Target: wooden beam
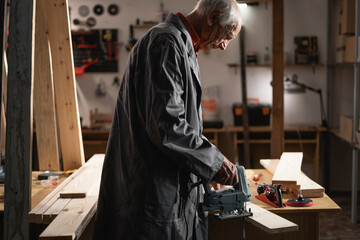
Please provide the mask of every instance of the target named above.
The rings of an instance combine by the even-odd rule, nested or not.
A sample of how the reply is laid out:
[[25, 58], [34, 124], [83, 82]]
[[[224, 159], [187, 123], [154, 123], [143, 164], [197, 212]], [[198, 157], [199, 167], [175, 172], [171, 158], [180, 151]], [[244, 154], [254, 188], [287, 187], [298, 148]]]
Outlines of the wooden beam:
[[79, 168], [84, 162], [84, 158], [83, 145], [81, 133], [79, 112], [78, 107], [76, 92], [73, 58], [70, 29], [68, 7], [68, 0], [40, 0], [43, 4], [47, 26], [48, 37], [50, 41], [54, 81], [57, 115], [60, 134], [60, 138], [62, 153], [62, 157], [64, 170], [67, 170]]
[[33, 41], [34, 33], [33, 29], [34, 21], [34, 6], [32, 0], [12, 0], [10, 8], [9, 44], [8, 53], [9, 66], [8, 79], [8, 93], [7, 108], [12, 110], [7, 112], [6, 140], [6, 163], [4, 225], [4, 239], [29, 239], [29, 231], [28, 214], [30, 206], [31, 187], [31, 175], [32, 137], [32, 101], [33, 79]]
[[[0, 76], [2, 80], [1, 79], [0, 88], [0, 106], [1, 118], [0, 123], [1, 127], [0, 142], [0, 158], [1, 158], [6, 155], [5, 154], [5, 137], [6, 132], [5, 107], [6, 103], [4, 103], [4, 91], [5, 83], [7, 78], [7, 74], [5, 66], [6, 56], [6, 52], [4, 51], [6, 48], [7, 37], [8, 17], [8, 10], [7, 1], [2, 1], [0, 4], [0, 17], [2, 24], [0, 24], [0, 35], [1, 57]], [[0, 162], [1, 164], [1, 159]]]
[[272, 183], [275, 184], [282, 184], [291, 185], [289, 184], [297, 185], [298, 183], [299, 178], [301, 170], [301, 166], [303, 157], [303, 153], [301, 152], [286, 152], [281, 155], [280, 161], [276, 169], [272, 179]]
[[284, 5], [283, 0], [273, 0], [273, 47], [272, 76], [273, 98], [272, 123], [271, 146], [271, 159], [280, 158], [280, 156], [284, 150], [284, 106], [283, 91], [284, 93], [283, 81], [284, 55], [283, 57], [284, 37]]
[[46, 33], [46, 27], [43, 7], [40, 0], [36, 2], [35, 33], [35, 48], [34, 79], [34, 116], [36, 128], [36, 136], [38, 153], [39, 169], [40, 171], [53, 170], [60, 170], [59, 157], [58, 140], [55, 107], [54, 91], [51, 61], [50, 57], [49, 44]]
[[[242, 102], [242, 122], [244, 131], [243, 132], [243, 136], [244, 142], [243, 146], [244, 152], [244, 164], [245, 168], [251, 168], [250, 153], [249, 132], [249, 116], [248, 114], [247, 95], [246, 72], [245, 61], [245, 28], [243, 25], [242, 27], [239, 38], [240, 42], [240, 54], [241, 62], [240, 60], [241, 70], [241, 80]], [[239, 161], [240, 163], [240, 158]]]

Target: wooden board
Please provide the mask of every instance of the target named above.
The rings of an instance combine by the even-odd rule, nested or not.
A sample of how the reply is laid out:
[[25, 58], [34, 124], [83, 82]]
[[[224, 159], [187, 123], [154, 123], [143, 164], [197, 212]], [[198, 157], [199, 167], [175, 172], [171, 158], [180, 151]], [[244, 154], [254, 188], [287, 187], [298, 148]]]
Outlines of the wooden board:
[[79, 113], [76, 92], [73, 58], [69, 20], [68, 5], [67, 0], [41, 0], [43, 5], [47, 27], [48, 38], [50, 42], [54, 80], [57, 113], [62, 153], [62, 157], [64, 170], [67, 170], [79, 168], [84, 162], [84, 156]]
[[262, 208], [252, 203], [247, 203], [247, 207], [250, 208], [253, 213], [253, 216], [246, 218], [246, 221], [250, 222], [259, 228], [270, 234], [281, 233], [285, 232], [296, 231], [298, 230], [298, 226], [294, 223], [273, 213]]
[[302, 157], [303, 159], [303, 153], [299, 152], [284, 152], [281, 156], [279, 163], [277, 167], [273, 176], [272, 182], [273, 184], [277, 184], [296, 185], [301, 171]]
[[56, 120], [55, 109], [54, 90], [52, 74], [52, 69], [49, 48], [49, 44], [46, 33], [46, 26], [41, 1], [37, 1], [36, 4], [35, 47], [34, 76], [34, 116], [36, 128], [36, 135], [39, 165], [39, 170], [42, 171], [51, 170], [56, 171], [60, 170], [59, 157], [58, 141]]
[[94, 187], [97, 187], [97, 184], [100, 182], [102, 170], [102, 163], [103, 163], [102, 159], [98, 157], [99, 158], [94, 158], [92, 164], [88, 166], [78, 175], [76, 179], [74, 179], [63, 188], [60, 192], [60, 198], [82, 198], [86, 197], [89, 192], [93, 191]]
[[51, 206], [43, 215], [42, 222], [44, 224], [50, 224], [60, 213], [69, 203], [72, 200], [70, 199], [66, 199], [58, 198]]
[[104, 156], [104, 154], [96, 154], [91, 158], [79, 169], [71, 175], [54, 190], [35, 207], [30, 211], [29, 216], [29, 221], [33, 223], [48, 223], [52, 221], [62, 210], [66, 205], [65, 203], [67, 199], [60, 199], [60, 193], [69, 186], [76, 186], [71, 182], [73, 181], [82, 183], [84, 181], [78, 181], [77, 178], [81, 178], [81, 175], [88, 172], [87, 169], [96, 169], [98, 173], [93, 174], [95, 181], [89, 182], [88, 189], [87, 193], [91, 193], [90, 195], [98, 191], [100, 183], [100, 176], [102, 171], [102, 167]]
[[72, 199], [66, 207], [49, 225], [40, 235], [39, 239], [77, 239], [81, 234], [84, 230], [89, 222], [96, 212], [98, 196], [94, 195], [81, 199]]
[[[308, 198], [315, 197], [323, 197], [324, 195], [325, 189], [320, 185], [308, 177], [302, 172], [301, 171], [298, 183], [300, 186], [301, 191], [303, 196]], [[271, 173], [273, 174], [275, 171], [279, 162], [279, 160], [275, 159], [262, 159], [261, 161], [260, 159], [260, 164]], [[300, 193], [296, 190], [294, 193], [297, 195]]]
[[[61, 211], [59, 206], [54, 207], [54, 209], [60, 210], [57, 216], [49, 225], [40, 236], [39, 239], [78, 239], [81, 235], [92, 218], [95, 214], [97, 209], [97, 203], [100, 186], [100, 179], [102, 167], [104, 156], [103, 154], [99, 154], [88, 161], [93, 161], [93, 166], [101, 162], [101, 165], [96, 167], [96, 173], [92, 174], [94, 180], [90, 182], [88, 186], [91, 190], [89, 190], [84, 198], [64, 199], [58, 199], [58, 204], [64, 206], [65, 206]], [[85, 175], [86, 171], [84, 171], [76, 178], [81, 178], [81, 175]], [[67, 205], [65, 201], [69, 201]], [[53, 210], [52, 214], [55, 215]], [[53, 219], [53, 216], [49, 217]]]
[[3, 239], [12, 239], [16, 238], [29, 239], [29, 225], [27, 217], [30, 208], [31, 200], [30, 177], [32, 153], [32, 123], [33, 68], [33, 46], [34, 30], [33, 32], [34, 21], [33, 17], [34, 7], [33, 1], [23, 0], [12, 0], [10, 8], [10, 18], [9, 35], [8, 58], [9, 63], [8, 74], [8, 89], [7, 108], [10, 110], [6, 112], [7, 123], [6, 126], [6, 159], [8, 160], [6, 165], [5, 192], [4, 227]]

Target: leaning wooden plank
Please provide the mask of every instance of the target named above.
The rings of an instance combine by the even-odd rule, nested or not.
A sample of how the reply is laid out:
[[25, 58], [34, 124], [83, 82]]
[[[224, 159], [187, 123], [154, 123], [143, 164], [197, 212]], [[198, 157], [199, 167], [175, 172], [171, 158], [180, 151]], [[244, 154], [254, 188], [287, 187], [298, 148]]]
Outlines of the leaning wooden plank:
[[66, 186], [60, 193], [60, 198], [81, 198], [86, 197], [86, 196], [90, 190], [91, 191], [93, 186], [98, 182], [101, 177], [103, 160], [101, 157], [93, 157], [92, 161], [92, 165], [88, 166], [85, 170]]
[[79, 168], [84, 162], [84, 156], [79, 113], [76, 92], [73, 58], [69, 20], [68, 5], [67, 0], [41, 0], [43, 4], [47, 26], [48, 37], [50, 42], [54, 80], [57, 113], [60, 136], [60, 140], [62, 152], [62, 157], [64, 170], [67, 170]]
[[41, 1], [36, 1], [35, 50], [35, 59], [34, 66], [35, 70], [34, 75], [34, 116], [36, 128], [37, 150], [38, 150], [39, 168], [40, 171], [53, 170], [60, 170], [59, 157], [58, 141], [56, 119], [55, 109], [54, 90], [52, 74], [52, 69], [49, 48], [49, 44], [46, 33], [46, 26]]
[[34, 33], [33, 29], [34, 23], [34, 2], [30, 0], [12, 0], [10, 3], [10, 18], [9, 37], [8, 58], [9, 62], [8, 83], [7, 115], [6, 136], [6, 166], [5, 191], [4, 228], [3, 239], [29, 239], [29, 225], [27, 217], [31, 202], [31, 182], [30, 165], [32, 157], [32, 119], [33, 115], [32, 106], [33, 84], [33, 44]]
[[251, 203], [247, 203], [247, 208], [251, 208], [252, 213], [253, 211], [253, 216], [244, 219], [253, 224], [264, 231], [270, 234], [281, 233], [286, 232], [297, 231], [298, 229], [298, 225], [290, 221], [275, 214], [260, 207], [255, 204]]
[[[302, 195], [309, 198], [312, 197], [323, 197], [324, 195], [325, 189], [320, 185], [312, 180], [308, 177], [302, 172], [301, 171], [298, 183], [300, 186], [301, 191], [302, 189]], [[266, 169], [273, 174], [275, 171], [279, 162], [279, 160], [275, 159], [262, 159], [261, 161], [260, 159], [260, 164]], [[295, 194], [298, 195], [300, 191], [294, 191]]]
[[273, 176], [272, 181], [273, 184], [288, 184], [288, 185], [292, 184], [296, 185], [301, 171], [301, 167], [303, 155], [303, 153], [299, 152], [284, 152], [281, 157], [278, 165]]
[[[29, 214], [29, 221], [35, 223], [43, 223], [43, 214], [56, 202], [60, 195], [60, 193], [72, 180], [77, 178], [84, 171], [89, 167], [91, 168], [94, 164], [98, 166], [99, 161], [101, 162], [101, 166], [104, 158], [104, 154], [96, 154], [86, 162], [83, 166], [70, 176], [61, 184], [37, 205]], [[101, 172], [102, 167], [99, 167], [101, 169], [99, 169]]]

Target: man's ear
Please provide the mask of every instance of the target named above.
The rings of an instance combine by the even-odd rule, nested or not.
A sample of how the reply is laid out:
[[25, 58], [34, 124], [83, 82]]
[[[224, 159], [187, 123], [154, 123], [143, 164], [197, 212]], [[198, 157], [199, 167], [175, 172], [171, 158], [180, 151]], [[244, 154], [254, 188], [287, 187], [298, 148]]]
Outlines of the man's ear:
[[221, 11], [217, 9], [214, 10], [208, 15], [207, 20], [208, 25], [211, 26], [216, 22], [218, 21]]

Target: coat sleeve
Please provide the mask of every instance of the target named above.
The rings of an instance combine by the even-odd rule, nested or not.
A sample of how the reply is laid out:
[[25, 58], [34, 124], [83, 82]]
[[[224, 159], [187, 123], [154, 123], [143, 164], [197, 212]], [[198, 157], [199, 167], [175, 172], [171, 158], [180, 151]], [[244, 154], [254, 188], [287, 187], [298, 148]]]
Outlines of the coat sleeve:
[[[145, 86], [147, 94], [144, 112], [142, 114], [143, 123], [151, 141], [163, 152], [173, 160], [181, 167], [208, 181], [212, 179], [218, 171], [223, 163], [224, 157], [221, 152], [202, 135], [199, 130], [201, 120], [198, 113], [199, 109], [188, 109], [189, 107], [196, 108], [196, 104], [187, 104], [185, 108], [185, 102], [191, 93], [188, 89], [195, 86], [186, 86], [187, 82], [191, 84], [195, 79], [184, 79], [192, 77], [186, 75], [181, 69], [183, 62], [183, 54], [175, 44], [167, 39], [163, 39], [152, 45], [147, 55], [146, 68], [146, 82]], [[193, 126], [186, 120], [190, 118], [193, 124], [198, 126]]]

